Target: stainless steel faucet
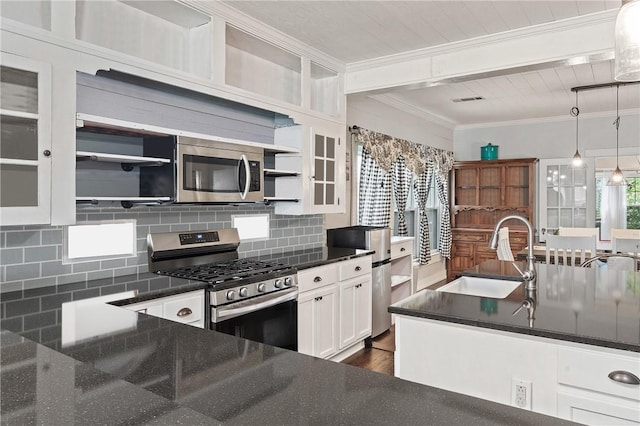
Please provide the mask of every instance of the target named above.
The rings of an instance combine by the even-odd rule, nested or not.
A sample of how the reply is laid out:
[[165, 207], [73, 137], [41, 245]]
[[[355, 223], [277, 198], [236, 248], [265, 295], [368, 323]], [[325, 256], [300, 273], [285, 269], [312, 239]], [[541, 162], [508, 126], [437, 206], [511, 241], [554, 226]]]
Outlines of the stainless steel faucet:
[[524, 271], [520, 270], [514, 262], [513, 265], [521, 275], [523, 280], [526, 281], [525, 289], [530, 290], [536, 290], [536, 283], [535, 279], [536, 275], [534, 264], [535, 258], [533, 254], [533, 243], [534, 237], [532, 225], [530, 223], [526, 218], [515, 215], [511, 215], [505, 217], [498, 221], [490, 238], [489, 247], [494, 250], [498, 248], [498, 238], [499, 230], [506, 221], [511, 220], [517, 220], [522, 222], [526, 225], [528, 242], [527, 263]]

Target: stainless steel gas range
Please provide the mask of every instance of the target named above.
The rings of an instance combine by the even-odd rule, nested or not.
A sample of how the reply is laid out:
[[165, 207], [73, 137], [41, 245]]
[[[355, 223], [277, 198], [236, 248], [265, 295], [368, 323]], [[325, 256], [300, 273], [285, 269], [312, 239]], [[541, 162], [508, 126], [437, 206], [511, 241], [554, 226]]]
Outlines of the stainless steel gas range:
[[211, 329], [271, 345], [297, 351], [297, 301], [298, 291], [295, 267], [281, 263], [257, 260], [249, 258], [240, 259], [237, 251], [240, 241], [237, 230], [233, 228], [201, 231], [158, 233], [147, 235], [149, 272], [208, 283], [209, 322]]

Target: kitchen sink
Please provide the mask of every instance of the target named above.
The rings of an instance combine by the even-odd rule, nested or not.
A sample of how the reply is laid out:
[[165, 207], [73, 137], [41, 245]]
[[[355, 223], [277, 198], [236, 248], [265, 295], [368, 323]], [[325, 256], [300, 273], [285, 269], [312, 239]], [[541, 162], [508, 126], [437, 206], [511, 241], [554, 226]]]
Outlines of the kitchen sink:
[[452, 293], [501, 299], [506, 297], [517, 287], [521, 284], [521, 281], [505, 280], [485, 278], [463, 276], [437, 289], [437, 291]]

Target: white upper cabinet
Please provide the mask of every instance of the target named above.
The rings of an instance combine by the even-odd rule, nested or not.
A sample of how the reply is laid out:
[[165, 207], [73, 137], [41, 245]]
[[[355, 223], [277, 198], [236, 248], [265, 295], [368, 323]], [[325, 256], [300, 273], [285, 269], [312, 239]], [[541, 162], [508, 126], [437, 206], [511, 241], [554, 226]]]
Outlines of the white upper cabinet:
[[303, 214], [344, 213], [346, 188], [345, 157], [346, 153], [344, 131], [340, 132], [341, 126], [329, 126], [333, 128], [323, 128], [316, 126], [300, 125], [276, 129], [275, 143], [279, 145], [297, 147], [301, 149], [301, 154], [276, 154], [276, 168], [298, 172], [298, 176], [287, 176], [276, 179], [275, 186], [275, 197], [283, 199], [294, 199], [298, 201], [284, 201], [276, 204], [276, 214]]
[[0, 118], [1, 122], [0, 167], [0, 214], [2, 225], [46, 224], [50, 223], [51, 193], [50, 181], [51, 165], [51, 70], [49, 64], [35, 61], [19, 56], [3, 53], [0, 59]]

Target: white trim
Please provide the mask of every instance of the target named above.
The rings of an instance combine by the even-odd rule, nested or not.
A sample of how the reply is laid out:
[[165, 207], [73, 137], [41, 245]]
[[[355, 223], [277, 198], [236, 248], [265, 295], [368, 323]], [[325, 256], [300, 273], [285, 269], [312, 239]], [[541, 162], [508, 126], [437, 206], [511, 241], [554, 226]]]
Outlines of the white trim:
[[544, 33], [549, 33], [561, 30], [587, 28], [594, 24], [605, 23], [614, 23], [619, 9], [611, 9], [605, 11], [525, 27], [449, 43], [380, 57], [372, 59], [347, 63], [346, 68], [347, 73], [351, 72], [368, 70], [377, 67], [401, 64], [408, 61], [419, 60], [439, 54], [454, 52], [474, 48], [499, 42], [521, 38]]
[[[508, 121], [465, 124], [456, 125], [454, 130], [477, 129], [481, 128], [504, 127], [531, 124], [568, 121], [575, 121], [575, 118], [568, 115], [558, 116], [533, 118], [521, 119]], [[589, 113], [580, 113], [580, 120], [607, 117], [615, 117], [615, 110], [610, 111], [605, 111]], [[618, 114], [621, 116], [636, 116], [640, 115], [640, 109], [635, 108], [633, 109], [623, 110]]]

